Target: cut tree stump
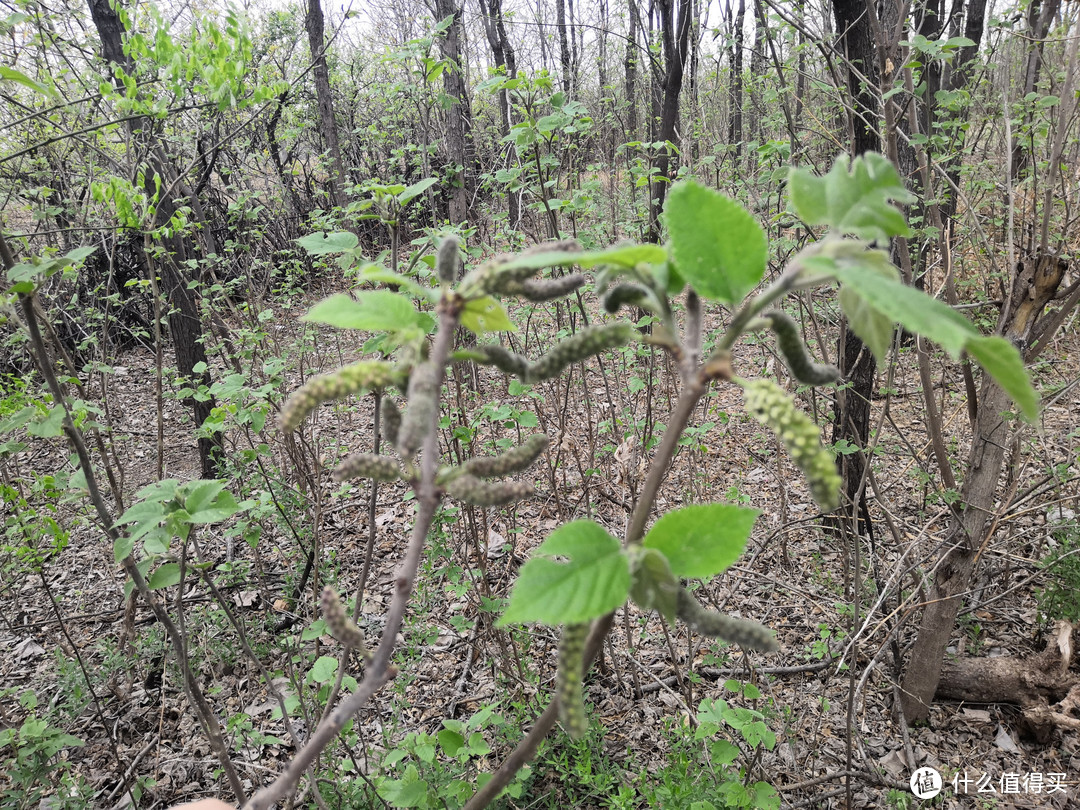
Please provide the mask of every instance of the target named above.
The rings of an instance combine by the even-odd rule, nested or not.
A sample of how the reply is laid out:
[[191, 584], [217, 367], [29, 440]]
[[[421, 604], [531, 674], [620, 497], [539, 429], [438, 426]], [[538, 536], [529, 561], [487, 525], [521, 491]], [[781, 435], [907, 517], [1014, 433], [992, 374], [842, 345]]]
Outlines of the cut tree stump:
[[1030, 657], [968, 658], [944, 663], [935, 698], [973, 703], [1008, 703], [1018, 705], [1022, 711], [1021, 727], [1041, 743], [1046, 742], [1055, 729], [1080, 730], [1080, 674], [1070, 671], [1074, 650], [1072, 639], [1073, 625], [1062, 620], [1042, 653]]

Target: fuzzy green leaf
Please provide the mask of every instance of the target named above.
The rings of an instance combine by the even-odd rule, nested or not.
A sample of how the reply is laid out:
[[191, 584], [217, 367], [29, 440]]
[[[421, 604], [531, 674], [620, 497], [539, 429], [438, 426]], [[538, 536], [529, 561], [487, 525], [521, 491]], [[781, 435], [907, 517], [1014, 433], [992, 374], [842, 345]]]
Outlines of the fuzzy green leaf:
[[510, 319], [504, 307], [490, 295], [467, 301], [460, 320], [461, 324], [476, 334], [505, 331], [516, 331], [516, 327]]
[[632, 582], [630, 594], [635, 603], [645, 611], [656, 609], [669, 624], [673, 623], [677, 614], [679, 583], [674, 575], [664, 554], [656, 549], [638, 547], [633, 557], [632, 567]]
[[[499, 621], [500, 626], [516, 623], [537, 622], [552, 626], [585, 622], [605, 614], [623, 605], [629, 593], [630, 579], [629, 563], [618, 541], [592, 520], [578, 520], [559, 527], [535, 551], [533, 557], [523, 566], [513, 589], [507, 609]], [[567, 558], [566, 562], [556, 561], [555, 557]]]
[[1015, 402], [1028, 422], [1033, 422], [1039, 417], [1039, 398], [1033, 387], [1020, 355], [1015, 346], [1004, 338], [997, 336], [981, 336], [969, 340], [966, 346], [968, 352], [995, 380]]
[[150, 577], [148, 581], [148, 586], [151, 590], [155, 590], [176, 585], [180, 582], [180, 567], [178, 563], [172, 562], [165, 563], [157, 568]]
[[676, 577], [701, 578], [710, 577], [726, 569], [738, 559], [745, 547], [759, 510], [724, 504], [691, 505], [669, 512], [657, 521], [644, 538], [643, 545], [661, 552], [667, 559], [673, 573]]
[[827, 225], [839, 233], [853, 235], [861, 239], [883, 242], [892, 236], [909, 235], [909, 231], [902, 212], [889, 201], [908, 203], [914, 200], [913, 195], [907, 190], [892, 163], [880, 154], [867, 153], [851, 161], [844, 157], [839, 158], [831, 171], [823, 177], [816, 176], [806, 169], [794, 168], [788, 174], [788, 190], [791, 203], [798, 216], [809, 225]]
[[677, 184], [670, 192], [665, 210], [665, 217], [669, 231], [672, 257], [679, 272], [702, 297], [728, 304], [734, 304], [742, 300], [763, 277], [768, 257], [766, 236], [760, 226], [742, 206], [724, 195], [693, 182], [688, 181]]
[[408, 298], [388, 290], [375, 290], [357, 293], [355, 297], [341, 293], [330, 296], [313, 306], [300, 320], [326, 324], [340, 328], [365, 330], [373, 332], [402, 330], [420, 324], [420, 315]]
[[350, 232], [336, 232], [332, 233], [316, 232], [295, 240], [295, 241], [311, 255], [316, 256], [337, 254], [355, 249], [359, 243], [357, 236]]

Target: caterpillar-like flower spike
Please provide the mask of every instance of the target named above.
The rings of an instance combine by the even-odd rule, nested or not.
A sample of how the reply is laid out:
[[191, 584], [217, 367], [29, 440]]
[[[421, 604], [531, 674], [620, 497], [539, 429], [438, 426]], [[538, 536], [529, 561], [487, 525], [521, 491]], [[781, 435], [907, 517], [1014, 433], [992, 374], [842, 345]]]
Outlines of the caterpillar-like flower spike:
[[633, 282], [623, 282], [613, 287], [605, 293], [602, 300], [603, 306], [608, 313], [615, 314], [622, 306], [638, 306], [648, 297], [649, 291], [641, 285]]
[[407, 401], [407, 408], [398, 431], [397, 450], [402, 459], [410, 460], [421, 445], [425, 436], [430, 428], [438, 405], [438, 396], [440, 384], [440, 370], [433, 362], [425, 361], [414, 367], [409, 379]]
[[391, 399], [387, 397], [382, 399], [380, 407], [381, 419], [381, 429], [383, 434], [389, 443], [396, 446], [400, 427], [402, 420], [402, 415], [395, 402]]
[[567, 734], [574, 740], [578, 740], [585, 736], [588, 729], [588, 721], [584, 701], [583, 689], [584, 651], [590, 625], [586, 622], [565, 625], [560, 634], [556, 688], [559, 705], [559, 718]]
[[769, 319], [772, 331], [777, 335], [777, 344], [793, 377], [802, 384], [817, 386], [836, 382], [841, 379], [841, 372], [836, 366], [816, 363], [806, 347], [797, 324], [791, 317], [782, 311], [772, 310], [763, 314], [764, 318]]
[[347, 647], [364, 651], [364, 634], [348, 614], [338, 594], [331, 586], [327, 585], [323, 589], [321, 601], [322, 614], [332, 635]]
[[792, 458], [807, 478], [813, 498], [823, 511], [830, 511], [839, 505], [839, 493], [842, 482], [832, 455], [821, 445], [819, 428], [806, 414], [799, 410], [791, 397], [775, 383], [769, 380], [758, 379], [742, 382], [747, 410], [756, 420], [770, 428], [779, 436]]
[[500, 293], [511, 295], [515, 295], [530, 301], [539, 303], [554, 300], [569, 294], [586, 283], [586, 279], [582, 274], [575, 273], [558, 278], [501, 283], [497, 285]]
[[332, 476], [335, 481], [341, 481], [361, 477], [381, 482], [392, 482], [401, 477], [398, 463], [394, 458], [368, 453], [353, 453], [345, 457], [333, 471]]
[[457, 500], [482, 508], [503, 506], [532, 496], [536, 490], [531, 482], [510, 481], [506, 482], [487, 482], [469, 474], [461, 474], [448, 483], [446, 492]]
[[469, 352], [475, 356], [475, 361], [483, 365], [491, 365], [508, 374], [524, 378], [530, 365], [527, 359], [497, 344], [485, 344], [470, 348]]
[[312, 411], [323, 402], [340, 399], [363, 391], [380, 390], [392, 385], [400, 385], [403, 378], [402, 372], [393, 364], [384, 361], [368, 360], [346, 366], [334, 372], [313, 377], [291, 395], [283, 407], [278, 421], [284, 432], [294, 431]]
[[493, 478], [523, 471], [532, 465], [549, 444], [548, 436], [542, 434], [533, 434], [520, 445], [494, 457], [478, 457], [470, 459], [462, 465], [465, 473], [480, 478]]
[[459, 263], [459, 241], [455, 235], [447, 235], [441, 240], [436, 256], [436, 270], [441, 283], [453, 284], [457, 279]]
[[759, 623], [740, 619], [707, 609], [699, 603], [689, 591], [681, 587], [678, 594], [677, 615], [694, 631], [706, 636], [737, 644], [745, 648], [768, 652], [778, 651], [779, 646], [771, 630]]
[[557, 377], [567, 365], [586, 359], [603, 351], [623, 345], [629, 341], [633, 333], [632, 325], [624, 323], [617, 323], [589, 327], [560, 342], [546, 354], [528, 367], [524, 382], [534, 383]]

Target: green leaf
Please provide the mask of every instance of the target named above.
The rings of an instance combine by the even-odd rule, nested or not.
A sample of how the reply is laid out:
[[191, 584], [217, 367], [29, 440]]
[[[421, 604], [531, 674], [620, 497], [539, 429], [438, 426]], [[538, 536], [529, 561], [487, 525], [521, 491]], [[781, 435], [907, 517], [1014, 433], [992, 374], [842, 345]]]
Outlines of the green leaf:
[[336, 232], [330, 233], [316, 232], [295, 240], [295, 241], [311, 255], [316, 256], [336, 254], [355, 249], [359, 243], [357, 236], [350, 232]]
[[437, 178], [430, 177], [419, 181], [407, 187], [397, 195], [397, 201], [403, 208], [416, 197], [421, 194], [437, 182]]
[[339, 293], [322, 300], [311, 308], [300, 320], [326, 324], [340, 328], [370, 331], [393, 331], [415, 326], [419, 323], [419, 314], [409, 299], [397, 293], [387, 290], [375, 290], [357, 293], [355, 298], [347, 294]]
[[670, 235], [670, 248], [673, 261], [679, 272], [701, 296], [727, 304], [734, 304], [742, 300], [763, 277], [769, 252], [766, 237], [760, 226], [742, 206], [724, 195], [693, 182], [687, 181], [678, 184], [671, 190], [665, 209], [665, 217]]
[[632, 552], [632, 561], [631, 565], [632, 581], [630, 596], [641, 609], [646, 611], [657, 610], [669, 624], [674, 622], [677, 613], [679, 582], [674, 575], [664, 554], [656, 549], [636, 547]]
[[491, 296], [484, 296], [467, 302], [462, 312], [460, 321], [462, 326], [477, 334], [504, 331], [516, 331], [516, 326], [512, 323], [503, 305]]
[[63, 420], [65, 415], [65, 411], [63, 407], [54, 405], [50, 409], [45, 419], [38, 422], [31, 422], [27, 427], [28, 434], [32, 436], [48, 438], [60, 436], [63, 432]]
[[13, 81], [39, 93], [49, 98], [56, 99], [56, 94], [54, 90], [42, 84], [31, 78], [24, 73], [11, 67], [4, 66], [0, 66], [0, 80]]
[[186, 507], [189, 513], [189, 522], [195, 524], [207, 524], [221, 522], [230, 518], [239, 511], [239, 507], [233, 495], [227, 490], [217, 495], [211, 503], [201, 508], [197, 511], [193, 511], [190, 506]]
[[[585, 622], [614, 610], [625, 603], [629, 591], [630, 579], [629, 564], [618, 541], [594, 521], [578, 520], [559, 527], [536, 550], [533, 557], [523, 566], [510, 598], [510, 604], [497, 624], [504, 626], [513, 623], [538, 622], [551, 626]], [[568, 562], [557, 562], [554, 557], [566, 557]]]
[[338, 666], [338, 662], [336, 658], [332, 656], [322, 656], [313, 663], [309, 673], [309, 679], [317, 683], [325, 683], [335, 678]]
[[666, 557], [673, 573], [676, 577], [703, 578], [712, 576], [726, 569], [738, 559], [745, 547], [759, 510], [724, 504], [692, 505], [669, 512], [659, 519], [643, 540], [644, 547], [656, 549]]
[[835, 277], [859, 295], [863, 302], [895, 322], [899, 323], [910, 331], [928, 338], [941, 345], [954, 360], [958, 360], [968, 341], [980, 335], [972, 324], [946, 304], [896, 279], [888, 279], [879, 274], [866, 272], [865, 268], [838, 265], [834, 270]]
[[465, 740], [462, 734], [449, 729], [443, 729], [438, 733], [437, 738], [441, 747], [446, 754], [451, 757], [455, 757], [465, 744]]
[[180, 490], [183, 495], [184, 507], [191, 515], [209, 506], [214, 500], [225, 488], [227, 482], [219, 480], [196, 480], [186, 483]]
[[1028, 422], [1033, 422], [1039, 417], [1039, 398], [1033, 387], [1018, 350], [1009, 340], [998, 336], [979, 336], [969, 340], [966, 346], [966, 350], [1015, 402]]
[[151, 590], [155, 590], [176, 585], [180, 582], [180, 567], [178, 563], [170, 562], [162, 565], [157, 568], [150, 577], [148, 582], [148, 586]]
[[615, 265], [632, 268], [642, 263], [650, 265], [667, 262], [667, 251], [663, 246], [652, 244], [640, 244], [636, 245], [618, 245], [604, 250], [581, 253], [575, 263], [586, 269], [606, 264]]
[[822, 178], [805, 169], [793, 168], [788, 175], [788, 190], [791, 203], [798, 216], [809, 225], [827, 225], [840, 233], [883, 242], [892, 236], [909, 235], [903, 212], [889, 201], [911, 203], [915, 197], [907, 190], [892, 163], [877, 153], [867, 153], [850, 162], [846, 157], [839, 158], [831, 171]]
[[846, 286], [840, 290], [839, 299], [842, 310], [846, 316], [850, 326], [855, 333], [871, 350], [879, 365], [886, 361], [894, 329], [894, 322], [865, 301], [854, 289]]
[[114, 541], [114, 561], [118, 564], [132, 554], [134, 548], [135, 539], [126, 535], [122, 535]]

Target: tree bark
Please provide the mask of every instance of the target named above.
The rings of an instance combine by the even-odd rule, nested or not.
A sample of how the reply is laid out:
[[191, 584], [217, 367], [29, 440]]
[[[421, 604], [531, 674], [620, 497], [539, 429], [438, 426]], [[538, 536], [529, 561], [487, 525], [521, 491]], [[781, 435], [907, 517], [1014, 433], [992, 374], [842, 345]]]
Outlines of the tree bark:
[[569, 42], [565, 0], [556, 0], [556, 20], [557, 24], [560, 50], [561, 80], [563, 92], [570, 96], [572, 87], [573, 67]]
[[[195, 293], [188, 287], [192, 279], [182, 269], [187, 261], [195, 257], [194, 247], [184, 235], [178, 233], [162, 239], [166, 254], [156, 264], [161, 272], [161, 285], [169, 305], [168, 324], [178, 372], [195, 387], [212, 385], [208, 369], [196, 374], [194, 368], [198, 365], [207, 366], [201, 318]], [[116, 67], [130, 73], [133, 67], [130, 58], [123, 50], [124, 27], [119, 15], [109, 0], [89, 0], [89, 8], [102, 45], [102, 56], [114, 70], [114, 80], [122, 87], [115, 75]], [[174, 176], [149, 120], [140, 118], [127, 123], [132, 138], [144, 139], [147, 162], [143, 172], [145, 192], [152, 199], [157, 195], [157, 178], [167, 188]], [[217, 478], [218, 455], [224, 450], [219, 433], [213, 438], [200, 438], [197, 442], [203, 478]], [[216, 406], [215, 399], [211, 396], [204, 401], [188, 398], [183, 402], [191, 411], [197, 427], [201, 427]], [[154, 228], [167, 222], [175, 215], [177, 207], [172, 198], [164, 197], [157, 201], [155, 222], [150, 224]]]
[[656, 178], [652, 185], [652, 197], [647, 241], [658, 243], [660, 239], [660, 216], [663, 209], [668, 187], [674, 174], [668, 143], [678, 147], [679, 108], [691, 26], [691, 0], [655, 0], [660, 17], [662, 44], [664, 59], [664, 74], [660, 90], [662, 91], [658, 140], [666, 144], [660, 148], [655, 161]]
[[452, 63], [449, 69], [443, 71], [444, 91], [453, 102], [446, 112], [447, 122], [445, 137], [447, 157], [451, 165], [449, 174], [451, 183], [449, 209], [449, 218], [452, 224], [460, 224], [469, 220], [471, 175], [467, 144], [471, 134], [471, 107], [463, 73], [463, 65], [461, 44], [463, 6], [451, 0], [436, 0], [435, 5], [439, 20], [452, 16], [452, 21], [440, 42], [442, 57]]
[[[919, 632], [905, 671], [901, 693], [903, 713], [910, 724], [924, 722], [938, 686], [947, 647], [972, 576], [979, 551], [988, 540], [987, 531], [992, 531], [997, 487], [1006, 451], [1012, 441], [1013, 423], [1003, 416], [1012, 407], [1008, 395], [989, 375], [985, 375], [980, 395], [975, 434], [967, 465], [961, 496], [963, 511], [953, 521], [951, 535], [953, 544], [939, 565], [928, 593]], [[1044, 256], [1019, 269], [1012, 289], [1010, 310], [1003, 315], [1002, 335], [1022, 347], [1029, 348], [1032, 336], [1039, 334], [1043, 310], [1055, 297], [1067, 268], [1066, 263], [1050, 256]]]
[[[485, 33], [496, 66], [509, 78], [516, 77], [516, 58], [514, 49], [507, 36], [502, 11], [502, 0], [479, 0]], [[504, 139], [509, 135], [511, 126], [511, 110], [508, 90], [504, 88], [498, 91], [501, 129], [500, 134]], [[510, 228], [517, 228], [520, 220], [520, 208], [518, 191], [507, 191], [507, 202]]]
[[345, 204], [344, 186], [346, 181], [340, 149], [327, 61], [323, 13], [320, 0], [308, 0], [305, 24], [312, 62], [312, 74], [314, 79], [319, 116], [320, 132], [324, 146], [329, 152], [331, 163], [329, 177], [330, 194], [333, 205], [339, 207]]
[[638, 9], [636, 0], [628, 0], [629, 28], [627, 38], [624, 62], [624, 83], [626, 94], [627, 113], [626, 122], [626, 138], [631, 141], [636, 139], [638, 126], [637, 87], [637, 57]]

